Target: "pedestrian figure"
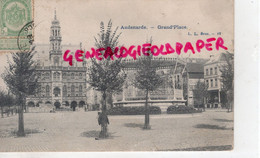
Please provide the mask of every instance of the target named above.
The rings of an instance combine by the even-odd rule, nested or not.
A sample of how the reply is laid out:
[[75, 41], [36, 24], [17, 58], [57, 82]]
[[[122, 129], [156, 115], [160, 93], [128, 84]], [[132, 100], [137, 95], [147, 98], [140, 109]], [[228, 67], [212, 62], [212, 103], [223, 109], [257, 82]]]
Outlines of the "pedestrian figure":
[[109, 122], [107, 115], [103, 112], [98, 112], [98, 124], [101, 125], [101, 131], [99, 135], [99, 138], [104, 138], [108, 137], [107, 124], [108, 126]]

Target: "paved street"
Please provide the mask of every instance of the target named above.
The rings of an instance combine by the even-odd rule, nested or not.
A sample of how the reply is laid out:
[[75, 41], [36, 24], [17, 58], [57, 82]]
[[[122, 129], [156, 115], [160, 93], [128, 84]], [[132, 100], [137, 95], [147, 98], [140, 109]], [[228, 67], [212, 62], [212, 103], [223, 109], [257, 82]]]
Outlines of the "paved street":
[[227, 113], [226, 110], [216, 109], [218, 110], [207, 110], [206, 112], [198, 114], [187, 114], [171, 115], [167, 114], [157, 115], [151, 115], [151, 130], [143, 130], [144, 116], [109, 116], [110, 123], [109, 128], [110, 138], [103, 140], [95, 140], [99, 133], [100, 127], [97, 123], [97, 112], [92, 111], [88, 112], [68, 112], [46, 113], [25, 113], [25, 128], [27, 136], [23, 138], [16, 137], [14, 133], [17, 129], [18, 115], [5, 118], [0, 118], [0, 152], [12, 152], [19, 151], [24, 152], [31, 151], [123, 151], [141, 151], [164, 150], [213, 150], [224, 147], [229, 149], [233, 142], [233, 113]]

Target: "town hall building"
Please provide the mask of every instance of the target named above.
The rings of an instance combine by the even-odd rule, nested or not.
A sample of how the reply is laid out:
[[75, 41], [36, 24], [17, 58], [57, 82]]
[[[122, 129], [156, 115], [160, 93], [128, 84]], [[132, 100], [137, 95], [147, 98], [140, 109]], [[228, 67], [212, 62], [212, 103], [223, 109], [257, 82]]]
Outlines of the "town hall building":
[[66, 45], [62, 45], [62, 40], [60, 23], [56, 16], [56, 10], [55, 12], [54, 19], [51, 24], [50, 31], [49, 44], [36, 44], [35, 50], [36, 62], [36, 74], [38, 78], [39, 86], [35, 95], [30, 96], [26, 99], [26, 103], [28, 107], [38, 107], [42, 104], [43, 105], [48, 105], [48, 104], [52, 107], [56, 108], [66, 107], [75, 109], [75, 107], [83, 107], [86, 103], [86, 62], [78, 63], [72, 66], [68, 65], [68, 63], [64, 62], [62, 56], [63, 52], [68, 49], [72, 50], [76, 50], [81, 48], [81, 44], [77, 45], [72, 45], [70, 44]]

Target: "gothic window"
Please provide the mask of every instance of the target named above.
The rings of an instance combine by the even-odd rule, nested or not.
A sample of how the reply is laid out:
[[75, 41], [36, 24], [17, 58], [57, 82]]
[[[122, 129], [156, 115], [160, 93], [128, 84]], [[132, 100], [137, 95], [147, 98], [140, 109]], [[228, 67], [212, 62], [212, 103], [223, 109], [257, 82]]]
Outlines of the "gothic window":
[[79, 79], [82, 79], [82, 73], [79, 73]]
[[71, 92], [73, 92], [74, 94], [75, 90], [75, 86], [73, 84], [71, 87]]
[[79, 88], [79, 92], [82, 92], [82, 85], [80, 85]]
[[50, 89], [49, 85], [46, 85], [46, 96], [49, 96]]
[[59, 87], [55, 87], [54, 90], [53, 95], [54, 93], [55, 97], [58, 97], [60, 94], [60, 88]]
[[65, 84], [63, 87], [63, 92], [67, 92], [67, 86]]
[[58, 66], [59, 64], [59, 57], [55, 57], [54, 60], [54, 66]]
[[67, 86], [65, 84], [63, 87], [63, 95], [66, 96], [67, 94]]
[[56, 72], [58, 73], [56, 75], [58, 76], [56, 76], [58, 81], [59, 79], [60, 81], [60, 73]]
[[71, 95], [74, 96], [75, 90], [75, 86], [73, 84], [71, 87]]
[[66, 79], [66, 73], [63, 73], [63, 79]]

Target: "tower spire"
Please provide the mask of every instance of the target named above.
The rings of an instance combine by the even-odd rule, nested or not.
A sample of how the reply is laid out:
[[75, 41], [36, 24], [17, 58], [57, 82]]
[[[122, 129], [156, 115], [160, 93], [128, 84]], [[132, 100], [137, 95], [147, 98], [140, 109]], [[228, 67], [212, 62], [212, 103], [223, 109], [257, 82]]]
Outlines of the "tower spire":
[[61, 49], [61, 44], [62, 38], [60, 34], [60, 30], [61, 28], [57, 19], [56, 10], [56, 8], [55, 7], [54, 14], [54, 20], [52, 22], [50, 34], [50, 55], [49, 57], [52, 65], [57, 66], [61, 66], [62, 63], [61, 63], [60, 59], [62, 54]]
[[55, 7], [54, 16], [54, 20], [58, 19], [56, 17], [56, 9]]

